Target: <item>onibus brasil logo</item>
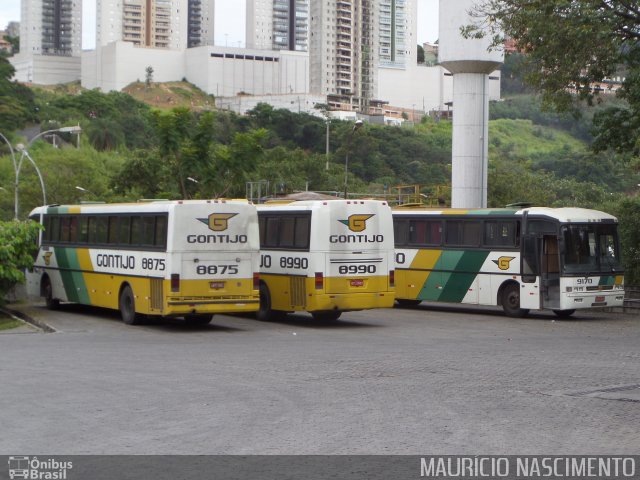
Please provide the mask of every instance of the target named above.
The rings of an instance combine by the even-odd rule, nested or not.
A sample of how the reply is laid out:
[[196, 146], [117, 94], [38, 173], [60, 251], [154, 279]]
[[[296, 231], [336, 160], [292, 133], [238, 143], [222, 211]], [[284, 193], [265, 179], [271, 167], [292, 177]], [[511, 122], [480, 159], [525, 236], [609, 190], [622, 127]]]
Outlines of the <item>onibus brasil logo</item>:
[[60, 461], [50, 458], [42, 460], [37, 457], [21, 456], [10, 456], [8, 462], [9, 476], [12, 480], [18, 478], [34, 480], [67, 480], [67, 471], [73, 468], [72, 461]]
[[347, 220], [339, 220], [339, 222], [347, 226], [351, 231], [356, 232], [363, 232], [366, 228], [366, 221], [370, 218], [374, 216], [374, 214], [354, 214], [349, 216]]
[[198, 220], [207, 225], [210, 230], [218, 232], [227, 230], [229, 220], [239, 214], [235, 213], [215, 213], [206, 218], [198, 218]]

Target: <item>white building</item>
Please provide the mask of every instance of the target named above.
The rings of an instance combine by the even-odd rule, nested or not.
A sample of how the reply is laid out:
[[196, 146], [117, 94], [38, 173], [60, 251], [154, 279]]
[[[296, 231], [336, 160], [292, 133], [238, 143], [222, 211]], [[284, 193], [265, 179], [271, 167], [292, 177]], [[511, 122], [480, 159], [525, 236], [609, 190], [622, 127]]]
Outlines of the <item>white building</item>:
[[308, 51], [309, 25], [309, 0], [247, 0], [246, 19], [246, 44], [247, 48], [274, 50], [285, 50]]
[[15, 79], [22, 82], [45, 84], [55, 84], [78, 80], [80, 72], [82, 0], [23, 0], [21, 6], [20, 41], [20, 53], [10, 59], [16, 71]]
[[153, 81], [158, 82], [179, 81], [185, 78], [204, 91], [217, 97], [231, 97], [239, 95], [262, 95], [305, 94], [309, 92], [309, 55], [303, 52], [254, 50], [226, 47], [204, 46], [180, 51], [176, 50], [141, 48], [129, 42], [118, 41], [92, 51], [83, 52], [82, 65], [82, 86], [89, 89], [98, 88], [103, 91], [119, 91], [134, 81], [144, 81], [146, 68], [150, 65], [153, 69]]

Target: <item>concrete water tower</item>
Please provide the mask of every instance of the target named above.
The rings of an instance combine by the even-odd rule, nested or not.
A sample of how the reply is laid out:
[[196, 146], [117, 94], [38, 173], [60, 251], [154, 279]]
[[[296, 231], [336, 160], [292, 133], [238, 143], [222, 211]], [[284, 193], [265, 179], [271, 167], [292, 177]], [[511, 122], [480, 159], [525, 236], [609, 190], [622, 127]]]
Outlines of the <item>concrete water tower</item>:
[[453, 74], [453, 130], [452, 153], [452, 208], [475, 208], [487, 206], [489, 80], [488, 75], [497, 69], [503, 62], [503, 51], [489, 50], [491, 38], [475, 39], [466, 39], [461, 34], [461, 27], [472, 24], [474, 19], [468, 14], [479, 0], [439, 0], [439, 63]]

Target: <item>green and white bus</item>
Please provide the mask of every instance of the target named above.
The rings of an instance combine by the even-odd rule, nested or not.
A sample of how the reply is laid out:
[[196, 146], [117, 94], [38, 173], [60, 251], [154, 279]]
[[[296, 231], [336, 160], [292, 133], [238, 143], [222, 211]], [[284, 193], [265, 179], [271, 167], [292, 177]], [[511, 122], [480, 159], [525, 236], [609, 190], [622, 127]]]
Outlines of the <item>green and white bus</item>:
[[409, 206], [394, 208], [393, 213], [395, 242], [396, 300], [399, 305], [415, 305], [422, 301], [501, 306], [508, 316], [524, 316], [531, 310], [551, 309], [560, 317], [570, 316], [577, 309], [622, 306], [624, 297], [624, 281], [616, 218], [600, 211], [577, 208], [547, 208], [479, 209], [475, 210], [447, 209], [438, 210]]
[[61, 302], [72, 302], [120, 310], [124, 323], [137, 324], [144, 315], [184, 317], [188, 323], [207, 324], [215, 313], [254, 312], [259, 308], [258, 274], [259, 251], [257, 210], [255, 206], [244, 200], [200, 200], [196, 201], [156, 201], [127, 204], [90, 204], [37, 207], [29, 217], [45, 226], [39, 237], [39, 250], [33, 269], [26, 274], [29, 294], [44, 296], [48, 307], [55, 308]]

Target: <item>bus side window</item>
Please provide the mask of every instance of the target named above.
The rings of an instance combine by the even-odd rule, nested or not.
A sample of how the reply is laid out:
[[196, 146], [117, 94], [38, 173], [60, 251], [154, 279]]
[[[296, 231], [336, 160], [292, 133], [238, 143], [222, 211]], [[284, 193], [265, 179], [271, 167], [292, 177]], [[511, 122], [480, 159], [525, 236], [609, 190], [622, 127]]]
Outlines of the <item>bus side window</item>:
[[128, 246], [130, 243], [130, 217], [127, 215], [120, 217], [118, 224], [118, 245]]
[[60, 226], [60, 236], [59, 238], [60, 242], [64, 242], [65, 243], [69, 242], [69, 233], [70, 229], [69, 225], [70, 221], [70, 217], [66, 216], [61, 217]]
[[118, 216], [108, 216], [108, 243], [113, 245], [118, 243]]
[[143, 216], [142, 219], [143, 225], [142, 244], [145, 246], [154, 246], [155, 222], [155, 216]]
[[284, 217], [280, 219], [280, 224], [279, 247], [293, 247], [294, 245], [295, 217]]
[[273, 248], [278, 246], [278, 238], [279, 222], [279, 218], [275, 217], [266, 217], [265, 245], [263, 246]]
[[73, 215], [69, 219], [69, 242], [72, 243], [77, 243], [78, 239], [78, 216]]
[[96, 216], [96, 238], [95, 243], [102, 244], [107, 244], [108, 222], [108, 218], [105, 216]]
[[79, 231], [78, 236], [78, 243], [83, 244], [88, 243], [88, 217], [84, 216], [79, 216], [79, 224], [78, 229]]
[[154, 246], [165, 248], [167, 243], [167, 217], [163, 215], [156, 216]]
[[295, 236], [294, 247], [302, 249], [308, 249], [310, 242], [310, 216], [302, 216], [296, 218], [295, 231]]
[[394, 218], [393, 222], [394, 228], [394, 237], [396, 246], [402, 246], [407, 244], [407, 240], [408, 222], [405, 220]]
[[141, 245], [142, 241], [143, 227], [142, 220], [142, 216], [131, 216], [131, 245]]
[[438, 221], [432, 221], [428, 223], [430, 232], [430, 236], [429, 245], [441, 245], [442, 241], [442, 222]]

